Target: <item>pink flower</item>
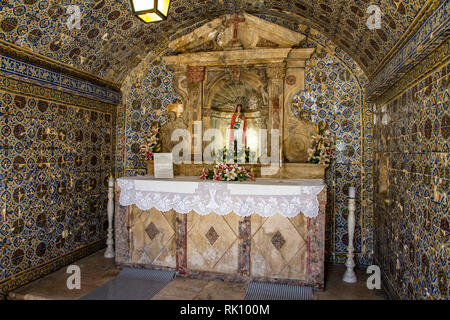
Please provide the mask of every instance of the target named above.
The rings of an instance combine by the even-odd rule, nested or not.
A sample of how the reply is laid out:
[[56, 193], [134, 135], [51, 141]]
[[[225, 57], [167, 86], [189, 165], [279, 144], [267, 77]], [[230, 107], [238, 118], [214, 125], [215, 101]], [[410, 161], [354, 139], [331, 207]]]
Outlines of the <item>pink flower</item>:
[[202, 174], [200, 177], [200, 179], [205, 180], [209, 172], [205, 169], [203, 169]]
[[145, 153], [145, 159], [148, 160], [152, 160], [153, 154], [152, 152], [148, 151], [146, 152]]
[[248, 174], [248, 175], [251, 180], [255, 180], [254, 175], [253, 168], [251, 168], [249, 173]]

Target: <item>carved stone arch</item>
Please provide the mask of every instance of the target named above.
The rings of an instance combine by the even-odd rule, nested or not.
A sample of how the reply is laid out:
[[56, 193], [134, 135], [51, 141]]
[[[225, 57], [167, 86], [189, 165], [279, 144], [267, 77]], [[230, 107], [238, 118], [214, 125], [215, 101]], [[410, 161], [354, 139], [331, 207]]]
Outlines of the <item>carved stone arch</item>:
[[[232, 115], [234, 111], [235, 104], [240, 103], [244, 104], [244, 111], [247, 121], [249, 130], [254, 129], [259, 138], [259, 129], [268, 127], [268, 119], [267, 115], [269, 111], [267, 86], [265, 82], [261, 77], [261, 70], [257, 70], [253, 67], [231, 66], [223, 66], [216, 68], [209, 70], [205, 84], [204, 92], [205, 98], [203, 108], [203, 115], [202, 119], [203, 129], [215, 128], [220, 127], [221, 135], [225, 143], [227, 134], [224, 130], [226, 123], [230, 123]], [[238, 77], [234, 73], [236, 68], [239, 68]]]

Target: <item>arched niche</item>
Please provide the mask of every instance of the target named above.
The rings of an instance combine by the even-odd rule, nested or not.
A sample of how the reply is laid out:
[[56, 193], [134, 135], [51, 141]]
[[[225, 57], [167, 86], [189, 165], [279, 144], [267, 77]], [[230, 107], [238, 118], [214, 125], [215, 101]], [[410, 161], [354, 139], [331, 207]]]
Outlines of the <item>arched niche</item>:
[[235, 108], [238, 103], [242, 104], [244, 108], [244, 112], [247, 122], [247, 146], [260, 157], [261, 151], [259, 147], [260, 135], [260, 129], [266, 129], [268, 125], [269, 102], [268, 98], [267, 85], [260, 77], [257, 71], [249, 69], [236, 71], [237, 66], [233, 66], [217, 69], [212, 71], [213, 80], [211, 80], [206, 88], [205, 99], [206, 97], [202, 121], [204, 130], [206, 128], [216, 129], [219, 133], [213, 142], [213, 148], [216, 152], [229, 144], [229, 135], [228, 131]]

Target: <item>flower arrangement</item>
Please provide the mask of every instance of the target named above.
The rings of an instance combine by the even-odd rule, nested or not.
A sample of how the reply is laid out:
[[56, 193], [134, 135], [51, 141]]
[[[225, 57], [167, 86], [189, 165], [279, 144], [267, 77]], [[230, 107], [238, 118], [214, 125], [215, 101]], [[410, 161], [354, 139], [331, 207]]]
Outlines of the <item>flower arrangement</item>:
[[318, 129], [318, 134], [312, 136], [311, 142], [312, 148], [308, 149], [308, 162], [316, 164], [329, 164], [333, 158], [335, 146], [334, 148], [334, 138], [329, 130]]
[[254, 176], [253, 169], [247, 170], [243, 167], [242, 167], [237, 164], [226, 164], [220, 163], [213, 166], [215, 167], [208, 169], [204, 168], [200, 177], [200, 179], [204, 180], [227, 181], [238, 181], [255, 180]]
[[158, 144], [160, 127], [159, 126], [155, 126], [151, 128], [151, 129], [147, 134], [143, 145], [141, 145], [141, 152], [146, 160], [153, 160], [153, 155]]

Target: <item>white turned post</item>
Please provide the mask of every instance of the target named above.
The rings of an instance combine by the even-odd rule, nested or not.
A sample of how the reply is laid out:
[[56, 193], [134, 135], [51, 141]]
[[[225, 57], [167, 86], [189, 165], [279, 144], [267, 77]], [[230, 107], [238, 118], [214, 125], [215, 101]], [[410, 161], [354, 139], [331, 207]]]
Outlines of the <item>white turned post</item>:
[[349, 283], [356, 283], [357, 281], [356, 275], [354, 271], [355, 264], [354, 259], [354, 247], [353, 242], [355, 226], [355, 188], [350, 186], [349, 191], [348, 217], [348, 247], [347, 260], [345, 264], [347, 268], [346, 272], [345, 272], [343, 277], [343, 281]]
[[107, 209], [108, 219], [108, 235], [106, 243], [107, 244], [107, 248], [104, 255], [105, 258], [114, 258], [115, 256], [114, 245], [113, 233], [114, 229], [113, 227], [114, 207], [114, 178], [110, 177], [108, 185], [108, 205]]

